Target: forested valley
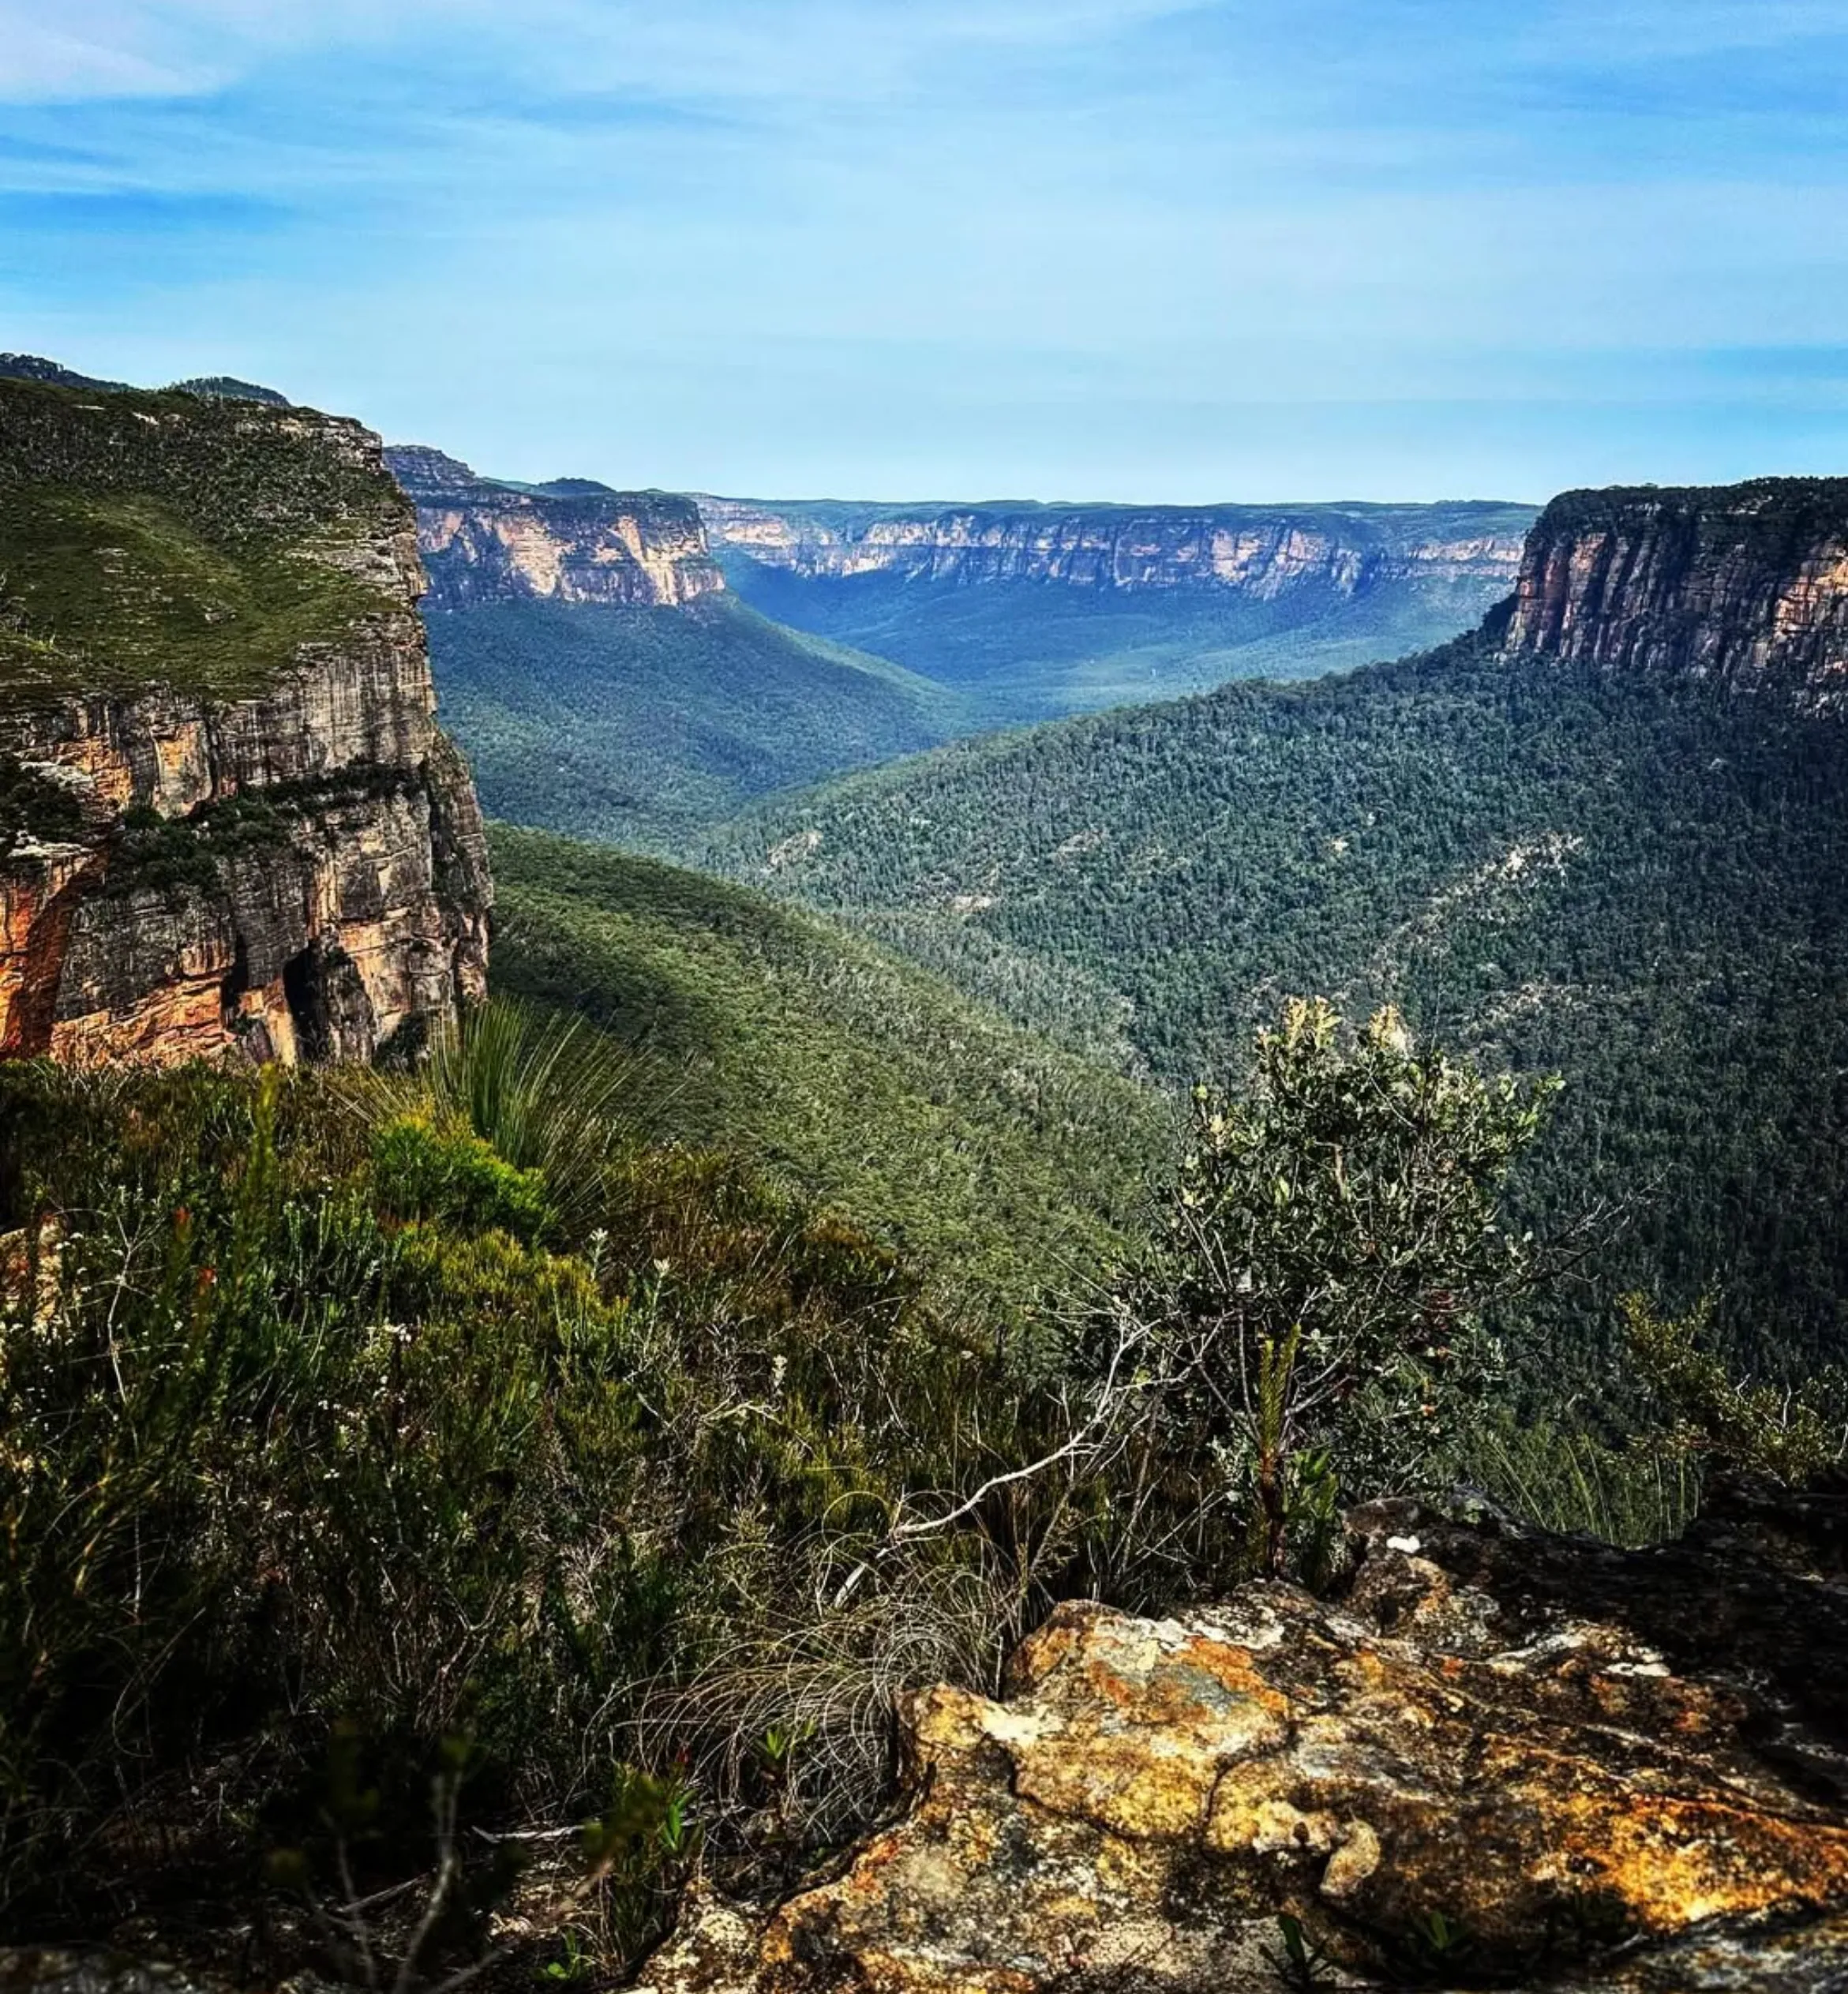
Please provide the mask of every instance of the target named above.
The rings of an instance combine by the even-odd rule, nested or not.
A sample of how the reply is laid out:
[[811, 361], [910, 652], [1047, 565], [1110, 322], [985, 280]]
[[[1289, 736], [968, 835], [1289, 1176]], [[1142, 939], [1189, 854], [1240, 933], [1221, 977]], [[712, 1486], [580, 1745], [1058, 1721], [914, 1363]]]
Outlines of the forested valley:
[[1684, 1302], [1711, 1289], [1737, 1348], [1757, 1362], [1797, 1370], [1842, 1347], [1848, 1329], [1848, 1244], [1835, 1219], [1845, 1189], [1839, 1130], [1848, 1102], [1848, 939], [1838, 886], [1848, 860], [1848, 740], [1840, 722], [1676, 678], [1624, 677], [1546, 659], [1509, 660], [1491, 630], [1405, 662], [1299, 685], [1236, 685], [1175, 704], [1133, 708], [950, 748], [838, 782], [735, 821], [699, 854], [732, 875], [848, 919], [1025, 1024], [1171, 1087], [1233, 1069], [1252, 1029], [1289, 993], [1323, 991], [1355, 1015], [1389, 1001], [1436, 1040], [1483, 1063], [1565, 1077], [1554, 1126], [1519, 1179], [1516, 1210], [1542, 1228], [1586, 1192], [1612, 1207], [1616, 1225], [1569, 1337], [1601, 1343], [1612, 1283], [1655, 1282]]

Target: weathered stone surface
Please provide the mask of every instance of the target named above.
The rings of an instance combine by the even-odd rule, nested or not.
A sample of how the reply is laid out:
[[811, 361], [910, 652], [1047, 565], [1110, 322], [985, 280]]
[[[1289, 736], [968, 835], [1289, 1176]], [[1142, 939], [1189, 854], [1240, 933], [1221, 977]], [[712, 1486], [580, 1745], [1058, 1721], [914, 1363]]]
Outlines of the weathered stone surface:
[[0, 1994], [201, 1994], [211, 1983], [173, 1966], [103, 1951], [56, 1947], [0, 1948]]
[[1641, 489], [1566, 493], [1548, 506], [1528, 538], [1507, 646], [1618, 671], [1672, 673], [1744, 690], [1782, 686], [1816, 709], [1839, 709], [1848, 693], [1848, 479], [1766, 479], [1730, 487], [1674, 490]]
[[1415, 577], [1512, 586], [1522, 551], [1518, 530], [1434, 531], [1414, 519], [1344, 523], [1323, 508], [1314, 519], [1263, 508], [990, 507], [909, 511], [830, 508], [827, 512], [703, 497], [699, 505], [714, 544], [808, 579], [887, 573], [909, 579], [973, 584], [1006, 581], [1041, 583], [1089, 590], [1140, 590], [1204, 586], [1266, 602], [1311, 583], [1350, 597], [1387, 580]]
[[678, 606], [723, 590], [724, 580], [711, 557], [698, 508], [689, 499], [658, 492], [620, 493], [587, 480], [568, 480], [544, 487], [517, 487], [478, 476], [467, 465], [427, 446], [402, 446], [387, 452], [388, 462], [417, 507], [420, 546], [432, 582], [427, 607], [437, 610], [461, 609], [497, 602], [538, 599], [635, 606]]
[[0, 774], [28, 778], [64, 804], [56, 827], [0, 840], [0, 1057], [43, 1054], [84, 1063], [122, 1058], [368, 1056], [401, 1029], [427, 1030], [485, 990], [489, 887], [483, 826], [465, 763], [440, 731], [418, 596], [423, 583], [411, 512], [384, 474], [378, 440], [352, 424], [294, 411], [253, 418], [309, 459], [322, 452], [375, 482], [381, 497], [365, 530], [323, 534], [313, 557], [364, 582], [365, 609], [343, 629], [316, 637], [254, 697], [219, 700], [157, 684], [140, 692], [40, 694], [16, 687], [0, 705]]
[[1842, 1662], [1848, 1651], [1842, 1497], [1782, 1510], [1736, 1494], [1680, 1546], [1634, 1553], [1530, 1535], [1490, 1519], [1465, 1525], [1411, 1502], [1371, 1505], [1349, 1520], [1358, 1565], [1341, 1598], [1324, 1602], [1288, 1586], [1252, 1584], [1216, 1606], [1157, 1621], [1081, 1604], [1064, 1607], [1015, 1656], [1003, 1701], [939, 1687], [903, 1713], [913, 1797], [902, 1819], [866, 1842], [836, 1876], [757, 1917], [709, 1898], [696, 1902], [639, 1983], [655, 1994], [797, 1994], [843, 1987], [879, 1994], [1033, 1994], [1047, 1989], [1220, 1994], [1285, 1987], [1278, 1917], [1295, 1917], [1325, 1958], [1320, 1984], [1630, 1990], [1840, 1988], [1848, 1966], [1848, 1771]]

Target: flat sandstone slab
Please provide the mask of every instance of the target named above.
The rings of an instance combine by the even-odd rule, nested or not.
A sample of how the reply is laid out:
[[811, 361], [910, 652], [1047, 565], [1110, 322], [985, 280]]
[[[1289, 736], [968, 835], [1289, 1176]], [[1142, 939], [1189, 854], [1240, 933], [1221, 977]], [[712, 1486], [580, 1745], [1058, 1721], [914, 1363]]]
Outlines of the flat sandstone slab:
[[1848, 1641], [1841, 1497], [1776, 1513], [1750, 1491], [1717, 1507], [1683, 1544], [1636, 1553], [1531, 1535], [1490, 1520], [1462, 1524], [1412, 1503], [1373, 1505], [1349, 1519], [1359, 1561], [1341, 1597], [1330, 1602], [1284, 1585], [1251, 1584], [1215, 1606], [1156, 1621], [1081, 1602], [1063, 1607], [1016, 1655], [1003, 1700], [941, 1687], [914, 1697], [904, 1715], [913, 1798], [904, 1818], [868, 1841], [841, 1873], [765, 1914], [698, 1899], [639, 1982], [646, 1994], [1271, 1994], [1284, 1986], [1279, 1916], [1295, 1917], [1326, 1958], [1318, 1985], [1670, 1990], [1820, 1990], [1848, 1986], [1848, 1782], [1840, 1683]]

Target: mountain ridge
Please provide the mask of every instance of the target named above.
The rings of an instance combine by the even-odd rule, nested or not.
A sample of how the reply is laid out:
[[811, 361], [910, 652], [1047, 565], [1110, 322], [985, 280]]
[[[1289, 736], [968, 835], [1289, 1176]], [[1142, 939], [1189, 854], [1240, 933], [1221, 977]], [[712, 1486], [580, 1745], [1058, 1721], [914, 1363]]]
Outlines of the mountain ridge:
[[1369, 578], [1369, 558], [1465, 570], [1492, 581], [1513, 579], [1520, 545], [1513, 523], [1530, 519], [1536, 508], [1498, 500], [1460, 500], [1424, 504], [1336, 501], [1298, 505], [1230, 502], [1206, 505], [1059, 501], [988, 501], [909, 505], [838, 501], [768, 501], [695, 495], [715, 544], [813, 577], [883, 571], [964, 581], [1020, 578], [1108, 589], [1211, 585], [1273, 594], [1318, 569], [1350, 593]]
[[384, 460], [416, 507], [420, 547], [430, 584], [425, 611], [441, 614], [497, 602], [534, 600], [634, 607], [679, 608], [725, 590], [725, 582], [710, 553], [701, 518], [692, 501], [662, 492], [619, 492], [592, 480], [567, 479], [535, 487], [484, 478], [464, 463], [428, 445], [388, 446]]
[[1816, 710], [1840, 707], [1848, 698], [1848, 478], [1762, 478], [1720, 487], [1627, 487], [1563, 493], [1546, 507], [1528, 539], [1505, 639], [1505, 648], [1616, 670], [1687, 674], [1744, 689], [1781, 685]]
[[1009, 725], [1198, 690], [1238, 676], [1306, 677], [1416, 650], [1465, 630], [1513, 585], [1531, 508], [1487, 500], [1433, 505], [1169, 506], [1052, 504], [912, 506], [740, 500], [705, 495], [699, 500], [717, 559], [736, 593], [778, 620], [883, 654], [964, 692], [989, 725]]

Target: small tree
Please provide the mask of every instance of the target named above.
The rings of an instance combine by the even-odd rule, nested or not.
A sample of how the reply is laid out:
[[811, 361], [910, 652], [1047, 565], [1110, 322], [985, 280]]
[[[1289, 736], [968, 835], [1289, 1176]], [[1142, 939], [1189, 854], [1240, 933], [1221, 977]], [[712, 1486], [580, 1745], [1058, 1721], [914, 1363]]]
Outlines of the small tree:
[[1397, 1012], [1384, 1009], [1351, 1036], [1325, 999], [1292, 1000], [1276, 1027], [1260, 1032], [1248, 1089], [1236, 1100], [1195, 1089], [1191, 1143], [1164, 1203], [1165, 1224], [1147, 1261], [1124, 1287], [1118, 1310], [1147, 1330], [1147, 1400], [1159, 1408], [1158, 1446], [1204, 1455], [1198, 1470], [1250, 1490], [1253, 1561], [1273, 1576], [1284, 1569], [1293, 1510], [1306, 1505], [1332, 1524], [1336, 1478], [1367, 1483], [1411, 1476], [1448, 1442], [1457, 1392], [1494, 1357], [1479, 1321], [1484, 1304], [1535, 1278], [1539, 1258], [1531, 1239], [1502, 1230], [1498, 1199], [1510, 1168], [1536, 1135], [1558, 1082], [1485, 1077], [1416, 1045]]

